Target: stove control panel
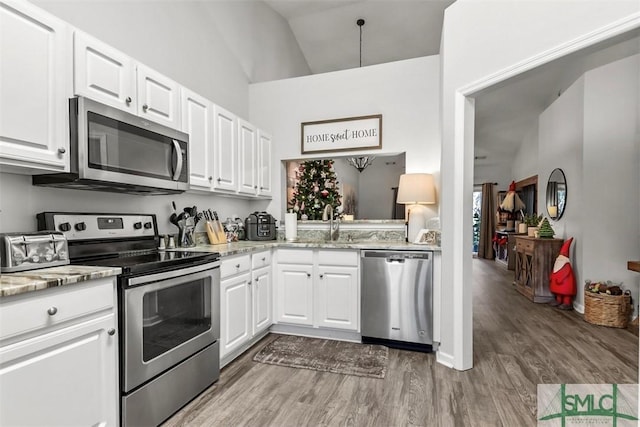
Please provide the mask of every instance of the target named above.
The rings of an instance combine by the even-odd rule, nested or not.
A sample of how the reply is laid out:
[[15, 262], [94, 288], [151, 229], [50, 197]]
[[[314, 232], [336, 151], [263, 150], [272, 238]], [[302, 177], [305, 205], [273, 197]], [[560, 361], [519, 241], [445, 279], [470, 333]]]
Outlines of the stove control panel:
[[54, 230], [63, 233], [67, 241], [94, 239], [150, 237], [157, 236], [157, 226], [155, 214], [110, 214], [45, 212], [37, 215], [38, 225], [38, 230]]

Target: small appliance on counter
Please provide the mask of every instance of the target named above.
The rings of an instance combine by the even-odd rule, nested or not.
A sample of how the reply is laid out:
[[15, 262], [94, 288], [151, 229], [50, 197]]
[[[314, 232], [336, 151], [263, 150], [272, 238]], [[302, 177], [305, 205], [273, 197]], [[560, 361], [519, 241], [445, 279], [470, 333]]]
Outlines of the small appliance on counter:
[[51, 231], [40, 231], [42, 232], [18, 233], [8, 233], [0, 234], [0, 254], [1, 264], [0, 271], [3, 273], [8, 273], [25, 271], [49, 267], [69, 264], [69, 257], [66, 237], [61, 232]]
[[252, 241], [257, 241], [274, 240], [277, 238], [275, 221], [274, 217], [266, 212], [260, 212], [256, 211], [248, 216], [245, 221], [245, 227], [246, 239]]

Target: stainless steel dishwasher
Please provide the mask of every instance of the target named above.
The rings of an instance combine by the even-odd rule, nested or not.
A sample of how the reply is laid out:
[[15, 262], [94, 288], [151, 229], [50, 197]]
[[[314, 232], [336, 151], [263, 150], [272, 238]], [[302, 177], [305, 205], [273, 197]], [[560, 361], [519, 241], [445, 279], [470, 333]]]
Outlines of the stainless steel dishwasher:
[[423, 351], [433, 351], [433, 253], [428, 251], [383, 251], [367, 250], [361, 252], [362, 269], [361, 284], [362, 306], [362, 317], [361, 330], [363, 343], [380, 343], [388, 346]]

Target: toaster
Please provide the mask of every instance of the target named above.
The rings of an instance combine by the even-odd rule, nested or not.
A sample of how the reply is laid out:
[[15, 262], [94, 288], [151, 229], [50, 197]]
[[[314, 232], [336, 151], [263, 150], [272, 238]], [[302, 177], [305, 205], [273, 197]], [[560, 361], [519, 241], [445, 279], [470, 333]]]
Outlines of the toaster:
[[17, 272], [49, 267], [69, 264], [69, 258], [67, 240], [61, 232], [53, 231], [40, 231], [42, 232], [24, 233], [6, 233], [0, 234], [0, 272], [5, 273]]
[[258, 212], [256, 211], [248, 216], [245, 220], [245, 227], [246, 239], [254, 241], [273, 240], [277, 239], [275, 220], [273, 216], [265, 212]]

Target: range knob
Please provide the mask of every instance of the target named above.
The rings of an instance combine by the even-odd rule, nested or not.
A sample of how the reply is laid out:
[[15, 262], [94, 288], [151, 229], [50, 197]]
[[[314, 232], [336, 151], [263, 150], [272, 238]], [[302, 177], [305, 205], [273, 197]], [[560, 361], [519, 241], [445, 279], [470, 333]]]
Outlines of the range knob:
[[153, 226], [152, 222], [145, 222], [144, 224], [144, 228], [147, 229], [151, 229]]
[[77, 231], [82, 231], [86, 230], [86, 224], [83, 222], [79, 222], [81, 223], [76, 223], [75, 226], [74, 226]]
[[142, 222], [137, 222], [135, 223], [134, 224], [134, 229], [136, 229], [137, 230], [142, 228]]
[[63, 232], [66, 232], [71, 230], [71, 226], [70, 223], [66, 222], [65, 223], [61, 223], [59, 226], [59, 230]]

